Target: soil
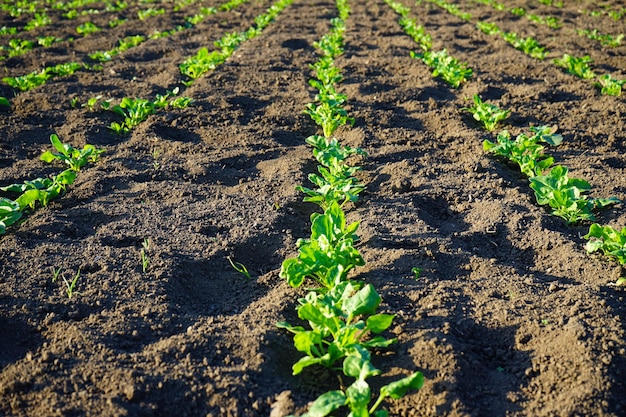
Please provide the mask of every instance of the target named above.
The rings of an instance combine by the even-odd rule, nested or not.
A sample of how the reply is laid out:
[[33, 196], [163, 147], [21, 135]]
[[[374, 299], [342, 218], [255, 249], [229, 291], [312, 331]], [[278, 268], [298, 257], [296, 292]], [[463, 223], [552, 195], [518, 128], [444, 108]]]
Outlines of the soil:
[[[52, 133], [76, 147], [89, 143], [106, 149], [99, 162], [83, 168], [65, 195], [32, 212], [0, 238], [0, 414], [8, 416], [282, 416], [302, 413], [319, 394], [339, 386], [334, 372], [317, 369], [292, 377], [290, 368], [300, 357], [289, 334], [275, 326], [278, 321], [299, 322], [294, 309], [304, 290], [291, 288], [278, 274], [283, 260], [296, 254], [296, 239], [310, 235], [309, 215], [317, 209], [294, 188], [317, 168], [304, 138], [319, 131], [303, 110], [314, 97], [309, 66], [317, 57], [313, 43], [326, 33], [337, 10], [331, 0], [296, 0], [260, 36], [244, 43], [226, 63], [185, 89], [177, 65], [227, 32], [246, 29], [271, 3], [254, 0], [233, 10], [212, 15], [199, 25], [166, 38], [147, 41], [104, 64], [102, 71], [81, 71], [20, 94], [3, 84], [0, 91], [13, 104], [0, 115], [0, 184], [5, 185], [57, 173], [62, 168], [39, 161]], [[516, 136], [533, 125], [557, 125], [565, 140], [547, 151], [559, 162], [593, 185], [590, 196], [626, 198], [625, 99], [601, 95], [591, 82], [576, 78], [551, 63], [565, 53], [592, 56], [595, 71], [626, 78], [626, 45], [610, 49], [575, 33], [577, 28], [623, 33], [623, 20], [591, 16], [583, 10], [600, 10], [592, 2], [566, 1], [562, 9], [531, 1], [506, 1], [508, 7], [523, 6], [537, 14], [561, 17], [564, 27], [554, 30], [474, 2], [458, 2], [473, 18], [467, 23], [433, 5], [404, 2], [432, 36], [434, 50], [444, 48], [475, 71], [471, 79], [457, 90], [447, 86], [408, 53], [418, 47], [397, 25], [397, 16], [382, 0], [350, 1], [352, 12], [346, 24], [345, 53], [337, 60], [354, 125], [340, 128], [336, 135], [343, 143], [367, 150], [359, 177], [368, 188], [358, 203], [347, 207], [349, 221], [361, 220], [359, 249], [367, 263], [351, 276], [374, 285], [384, 300], [380, 310], [397, 315], [387, 337], [397, 337], [399, 343], [374, 355], [373, 363], [384, 372], [374, 387], [419, 370], [427, 378], [423, 390], [384, 403], [392, 416], [622, 416], [626, 414], [625, 289], [613, 284], [624, 272], [619, 265], [583, 249], [589, 224], [570, 226], [536, 204], [527, 180], [514, 168], [484, 153], [481, 142], [489, 137], [464, 109], [474, 94], [513, 112], [502, 126]], [[6, 75], [19, 75], [70, 60], [89, 62], [88, 53], [113, 48], [121, 37], [175, 28], [185, 17], [218, 2], [204, 1], [174, 13], [172, 2], [162, 2], [168, 13], [140, 22], [135, 11], [148, 6], [133, 1], [124, 12], [82, 16], [70, 22], [51, 10], [52, 24], [22, 37], [49, 35], [77, 38], [3, 61]], [[150, 98], [178, 86], [195, 101], [189, 108], [160, 111], [124, 137], [107, 128], [119, 115], [69, 104], [99, 95], [117, 102], [124, 96]], [[551, 52], [544, 61], [535, 60], [475, 28], [476, 19], [492, 21], [508, 31], [535, 38]], [[626, 226], [623, 204], [598, 213], [598, 222], [618, 228]], [[74, 28], [87, 20], [105, 29], [86, 37], [77, 37]], [[61, 276], [70, 281], [79, 273], [75, 294], [69, 299]], [[228, 259], [244, 264], [253, 276], [249, 280], [233, 269]], [[130, 20], [112, 30], [105, 24], [117, 15]], [[147, 238], [148, 271], [142, 271], [141, 252]], [[417, 280], [411, 271], [414, 266], [423, 269]], [[53, 283], [53, 270], [61, 268], [60, 277]]]

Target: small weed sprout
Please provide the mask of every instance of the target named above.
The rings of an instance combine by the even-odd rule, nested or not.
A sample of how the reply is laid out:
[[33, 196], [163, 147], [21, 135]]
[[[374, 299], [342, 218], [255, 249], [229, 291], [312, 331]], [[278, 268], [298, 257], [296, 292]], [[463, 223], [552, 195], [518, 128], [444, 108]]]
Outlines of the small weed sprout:
[[54, 268], [56, 267], [50, 267], [50, 268], [52, 275], [52, 283], [56, 283], [60, 274], [62, 267]]
[[78, 269], [77, 273], [74, 278], [70, 281], [68, 281], [62, 274], [61, 276], [66, 286], [66, 295], [67, 293], [69, 299], [71, 299], [74, 294], [81, 294], [75, 290], [78, 278], [80, 277], [80, 269]]
[[414, 275], [414, 279], [417, 280], [418, 280], [421, 274], [422, 270], [422, 269], [417, 267], [413, 267], [411, 270], [411, 271]]
[[228, 260], [233, 268], [234, 269], [245, 277], [247, 282], [248, 281], [252, 279], [252, 278], [249, 272], [246, 267], [242, 263], [238, 262], [232, 260], [231, 257], [227, 257]]

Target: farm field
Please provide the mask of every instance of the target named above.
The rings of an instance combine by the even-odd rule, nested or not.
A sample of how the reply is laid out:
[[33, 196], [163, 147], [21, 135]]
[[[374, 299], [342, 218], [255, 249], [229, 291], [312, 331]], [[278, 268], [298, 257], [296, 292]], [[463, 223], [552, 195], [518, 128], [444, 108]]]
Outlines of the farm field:
[[[287, 282], [284, 261], [299, 257], [298, 239], [313, 239], [316, 212], [336, 210], [332, 204], [305, 202], [302, 187], [315, 188], [308, 178], [319, 171], [310, 138], [314, 135], [359, 150], [345, 160], [358, 168], [350, 179], [355, 195], [341, 206], [348, 223], [359, 222], [354, 246], [364, 261], [343, 275], [381, 295], [376, 312], [393, 319], [380, 334], [398, 342], [371, 350], [371, 362], [381, 373], [368, 379], [374, 404], [381, 387], [420, 371], [424, 386], [383, 400], [376, 415], [407, 416], [621, 416], [626, 415], [626, 286], [618, 284], [626, 269], [615, 259], [587, 251], [591, 224], [626, 229], [626, 179], [626, 91], [611, 96], [595, 84], [604, 76], [626, 81], [626, 3], [620, 1], [403, 1], [261, 0], [98, 1], [40, 2], [0, 2], [0, 40], [3, 72], [0, 99], [0, 188], [46, 178], [47, 198], [41, 186], [27, 195], [42, 199], [27, 202], [13, 189], [0, 191], [0, 217], [9, 206], [15, 210], [0, 230], [0, 416], [303, 416], [324, 392], [347, 393], [354, 379], [341, 367], [308, 366], [295, 376], [292, 368], [304, 355], [283, 322], [305, 327], [301, 306], [317, 283], [309, 277], [296, 289]], [[485, 150], [484, 140], [496, 143], [506, 129], [512, 140], [541, 126], [554, 146], [542, 141], [543, 153], [591, 185], [581, 204], [608, 206], [588, 213], [596, 218], [568, 221], [539, 203], [534, 190], [548, 165], [527, 172]], [[335, 113], [347, 115], [331, 129], [319, 127], [309, 114], [324, 104], [320, 67], [311, 67], [324, 53], [322, 37], [335, 29], [343, 46], [332, 58], [341, 75], [331, 83], [341, 96], [330, 94]], [[489, 132], [470, 113], [475, 96], [510, 112]], [[435, 53], [444, 50], [468, 71], [455, 87], [437, 71]], [[81, 166], [65, 167], [56, 149], [50, 135], [84, 155]], [[564, 55], [589, 58], [590, 78], [579, 77], [563, 66]], [[406, 18], [422, 28], [420, 37], [408, 36]], [[349, 415], [345, 406], [327, 415]], [[338, 5], [350, 9], [339, 20]]]

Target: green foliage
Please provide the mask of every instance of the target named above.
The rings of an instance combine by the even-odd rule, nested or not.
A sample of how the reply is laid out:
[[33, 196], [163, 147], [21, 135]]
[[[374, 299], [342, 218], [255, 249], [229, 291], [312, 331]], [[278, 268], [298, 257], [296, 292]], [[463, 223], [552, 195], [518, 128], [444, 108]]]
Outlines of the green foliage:
[[122, 124], [115, 122], [111, 123], [110, 128], [114, 131], [119, 134], [129, 133], [133, 128], [148, 118], [148, 116], [155, 113], [156, 106], [154, 102], [145, 99], [137, 98], [133, 99], [125, 96], [119, 104], [112, 107], [111, 110], [125, 118]]
[[34, 88], [43, 84], [50, 78], [50, 75], [47, 71], [43, 70], [40, 72], [34, 71], [30, 73], [20, 76], [12, 77], [6, 77], [2, 78], [3, 82], [4, 82], [10, 86], [17, 89], [21, 91], [28, 91]]
[[140, 20], [144, 20], [150, 17], [152, 17], [165, 14], [165, 9], [163, 8], [157, 9], [151, 8], [147, 8], [149, 9], [139, 10], [137, 13], [138, 17]]
[[345, 280], [349, 271], [355, 267], [364, 265], [364, 261], [357, 249], [353, 245], [358, 239], [356, 232], [360, 223], [356, 222], [346, 225], [345, 215], [338, 202], [332, 202], [323, 214], [315, 213], [311, 214], [311, 239], [299, 239], [297, 244], [299, 249], [298, 257], [288, 259], [283, 262], [280, 273], [280, 277], [286, 279], [290, 285], [297, 287], [301, 285], [307, 277], [313, 279], [326, 288], [331, 288], [338, 283]]
[[561, 135], [555, 134], [553, 130], [548, 127], [543, 126], [535, 128], [534, 135], [530, 136], [523, 134], [518, 135], [515, 140], [511, 142], [510, 135], [507, 130], [500, 132], [497, 136], [497, 144], [485, 139], [483, 143], [484, 150], [497, 156], [501, 156], [512, 162], [516, 163], [520, 168], [521, 172], [529, 178], [540, 175], [554, 163], [554, 159], [543, 154], [544, 147], [537, 142], [541, 141], [554, 145], [558, 145], [562, 139]]
[[399, 24], [406, 33], [413, 38], [413, 39], [420, 47], [423, 51], [427, 51], [431, 49], [432, 45], [432, 38], [425, 30], [421, 25], [417, 24], [416, 20], [406, 17], [401, 17], [398, 21]]
[[427, 51], [422, 54], [416, 54], [412, 51], [410, 55], [414, 58], [420, 58], [429, 66], [433, 69], [432, 75], [436, 77], [439, 76], [450, 85], [456, 88], [460, 87], [461, 84], [469, 79], [473, 73], [472, 69], [467, 67], [466, 64], [460, 62], [456, 59], [448, 54], [447, 50], [444, 49], [437, 52]]
[[601, 94], [605, 95], [616, 96], [620, 96], [622, 91], [623, 86], [626, 84], [626, 79], [622, 80], [617, 79], [613, 78], [610, 74], [605, 74], [598, 77], [598, 81], [594, 84], [601, 89]]
[[567, 72], [576, 76], [583, 79], [590, 79], [595, 77], [595, 73], [591, 70], [589, 66], [592, 62], [591, 58], [589, 56], [577, 57], [572, 56], [568, 54], [564, 54], [562, 58], [558, 58], [553, 61], [558, 66], [564, 68]]
[[57, 152], [46, 151], [41, 156], [41, 160], [49, 163], [55, 160], [59, 160], [68, 165], [71, 170], [78, 171], [89, 162], [95, 162], [104, 151], [103, 149], [97, 149], [95, 146], [87, 144], [80, 150], [72, 147], [71, 145], [62, 143], [56, 134], [52, 134], [49, 139]]
[[473, 96], [474, 105], [468, 108], [462, 108], [472, 113], [474, 119], [482, 124], [485, 129], [489, 131], [493, 131], [499, 122], [507, 118], [510, 113], [510, 110], [503, 110], [495, 105], [483, 102], [477, 94]]
[[491, 23], [487, 22], [479, 21], [476, 25], [477, 28], [486, 34], [489, 35], [499, 34], [501, 30], [500, 29], [495, 23]]
[[139, 35], [129, 36], [119, 40], [119, 45], [116, 47], [108, 51], [97, 51], [88, 55], [92, 59], [101, 62], [106, 62], [111, 60], [115, 56], [123, 52], [144, 42], [147, 39], [143, 36]]
[[101, 29], [97, 26], [91, 22], [87, 22], [85, 23], [80, 25], [76, 28], [76, 32], [81, 35], [86, 36], [100, 31]]
[[503, 33], [503, 38], [515, 48], [536, 59], [543, 60], [547, 54], [547, 51], [532, 37], [523, 38], [519, 37], [516, 33], [513, 32]]
[[603, 226], [594, 223], [590, 227], [588, 234], [583, 237], [589, 240], [585, 246], [586, 250], [590, 253], [600, 251], [605, 255], [614, 259], [622, 265], [626, 264], [626, 227], [619, 231], [609, 226]]
[[612, 48], [620, 46], [621, 42], [624, 38], [624, 34], [620, 34], [616, 36], [606, 34], [602, 34], [596, 29], [591, 30], [577, 30], [577, 33], [582, 36], [585, 36], [592, 40], [595, 40], [599, 42], [604, 46], [610, 47]]
[[592, 213], [592, 209], [601, 208], [621, 202], [615, 197], [604, 199], [589, 199], [584, 193], [591, 189], [591, 185], [587, 181], [576, 178], [569, 178], [567, 174], [568, 170], [566, 167], [556, 165], [547, 175], [543, 175], [530, 178], [530, 187], [534, 190], [538, 204], [543, 205], [549, 205], [552, 209], [552, 214], [564, 219], [570, 224], [577, 223], [581, 221], [594, 221], [596, 216]]
[[24, 30], [28, 31], [36, 28], [41, 27], [48, 25], [52, 23], [52, 19], [44, 12], [40, 13], [34, 13], [33, 18], [25, 25]]

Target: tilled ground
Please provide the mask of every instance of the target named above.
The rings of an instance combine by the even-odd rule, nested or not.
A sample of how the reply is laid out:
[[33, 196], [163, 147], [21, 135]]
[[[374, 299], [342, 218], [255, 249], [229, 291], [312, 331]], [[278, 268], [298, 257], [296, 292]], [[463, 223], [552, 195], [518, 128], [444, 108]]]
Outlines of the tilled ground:
[[[126, 136], [117, 136], [106, 127], [119, 118], [113, 113], [70, 106], [70, 99], [139, 97], [150, 98], [181, 85], [178, 64], [229, 31], [245, 30], [271, 3], [256, 0], [165, 39], [150, 40], [105, 64], [102, 71], [81, 71], [14, 97], [8, 85], [0, 89], [13, 105], [0, 116], [0, 186], [59, 172], [38, 160], [52, 133], [77, 147], [88, 143], [107, 148], [100, 161], [83, 169], [68, 192], [0, 237], [0, 415], [47, 415], [280, 416], [301, 412], [321, 393], [339, 385], [333, 373], [315, 369], [293, 377], [290, 368], [299, 357], [288, 334], [274, 326], [279, 321], [298, 322], [294, 308], [301, 291], [290, 288], [278, 275], [282, 260], [296, 253], [296, 240], [309, 234], [311, 206], [296, 189], [316, 167], [304, 139], [318, 130], [302, 111], [313, 98], [309, 65], [317, 59], [313, 45], [329, 28], [336, 11], [334, 2], [295, 0], [261, 36], [244, 43], [226, 63], [182, 92], [195, 100], [188, 109], [160, 111]], [[359, 249], [367, 262], [352, 277], [373, 283], [383, 298], [382, 310], [397, 315], [389, 334], [399, 342], [373, 359], [384, 372], [381, 384], [408, 372], [422, 371], [427, 379], [423, 390], [386, 404], [392, 415], [505, 416], [620, 416], [626, 414], [626, 359], [624, 290], [611, 284], [624, 272], [619, 267], [583, 250], [588, 224], [569, 226], [536, 204], [528, 183], [517, 170], [484, 154], [481, 140], [489, 138], [463, 109], [474, 94], [513, 111], [503, 127], [517, 134], [537, 124], [557, 125], [565, 141], [549, 152], [574, 175], [590, 181], [593, 196], [626, 198], [624, 98], [601, 96], [591, 82], [579, 80], [551, 64], [564, 53], [592, 56], [597, 70], [626, 78], [626, 46], [608, 49], [574, 31], [598, 27], [607, 34], [623, 32], [623, 22], [580, 12], [593, 3], [569, 2], [561, 9], [519, 0], [506, 3], [563, 19], [564, 27], [556, 31], [470, 1], [458, 3], [474, 17], [467, 23], [432, 5], [405, 2], [433, 38], [434, 49], [444, 48], [475, 71], [471, 80], [456, 91], [431, 75], [428, 67], [408, 54], [418, 48], [397, 24], [397, 16], [383, 1], [352, 1], [345, 34], [346, 52], [338, 60], [354, 126], [338, 130], [339, 140], [368, 151], [360, 177], [368, 189], [358, 204], [348, 208], [349, 221], [361, 220]], [[121, 14], [132, 19], [122, 26], [4, 61], [6, 75], [19, 75], [70, 59], [89, 63], [88, 53], [109, 49], [125, 36], [173, 28], [200, 6], [217, 5], [207, 1], [177, 12], [143, 21], [136, 20], [137, 3]], [[535, 37], [551, 51], [545, 62], [531, 59], [496, 37], [487, 36], [474, 27], [476, 19], [492, 21], [508, 31]], [[74, 26], [89, 19], [103, 27], [111, 15], [81, 17], [71, 25], [61, 19], [35, 33], [70, 36]], [[619, 228], [626, 226], [623, 205], [601, 212], [597, 221]], [[70, 280], [80, 269], [76, 295], [68, 300], [62, 281], [52, 282], [53, 267]], [[254, 277], [248, 282], [232, 268], [227, 258], [243, 263]], [[148, 271], [142, 272], [140, 254], [144, 239], [150, 240]], [[412, 267], [422, 268], [420, 279], [413, 278]]]

